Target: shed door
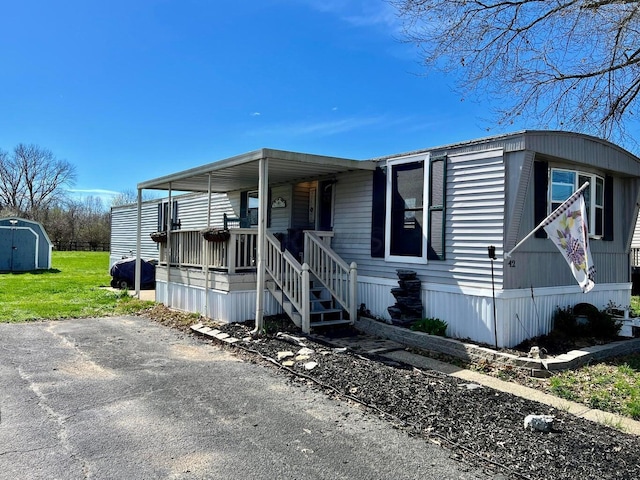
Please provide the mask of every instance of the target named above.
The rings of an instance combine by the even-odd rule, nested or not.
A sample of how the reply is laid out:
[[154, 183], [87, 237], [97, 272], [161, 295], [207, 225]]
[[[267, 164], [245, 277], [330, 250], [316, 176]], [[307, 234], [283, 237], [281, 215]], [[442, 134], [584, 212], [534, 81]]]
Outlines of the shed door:
[[0, 271], [30, 271], [36, 269], [37, 244], [37, 236], [33, 230], [26, 228], [16, 228], [14, 227], [4, 231], [0, 235]]

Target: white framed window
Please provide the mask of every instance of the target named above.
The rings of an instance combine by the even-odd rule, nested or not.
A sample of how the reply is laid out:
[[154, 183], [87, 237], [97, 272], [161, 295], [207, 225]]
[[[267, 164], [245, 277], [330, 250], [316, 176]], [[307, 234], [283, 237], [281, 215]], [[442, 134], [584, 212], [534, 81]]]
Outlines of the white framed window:
[[552, 168], [550, 172], [549, 205], [549, 214], [554, 210], [581, 186], [588, 181], [590, 185], [585, 189], [584, 194], [585, 202], [587, 213], [587, 222], [590, 236], [597, 237], [602, 237], [604, 232], [604, 198], [605, 182], [604, 178], [595, 174], [568, 169]]
[[385, 258], [390, 261], [399, 261], [413, 263], [427, 263], [427, 235], [428, 207], [425, 203], [428, 198], [428, 176], [429, 156], [420, 155], [391, 161], [387, 163], [386, 207]]
[[258, 225], [258, 214], [259, 202], [258, 191], [257, 190], [253, 191], [249, 191], [247, 194], [247, 211], [248, 225], [253, 227]]
[[181, 227], [180, 221], [178, 217], [178, 202], [174, 200], [172, 201], [171, 216], [169, 213], [169, 202], [167, 201], [160, 202], [158, 205], [157, 226], [157, 231], [167, 231], [168, 227], [171, 230], [180, 229]]

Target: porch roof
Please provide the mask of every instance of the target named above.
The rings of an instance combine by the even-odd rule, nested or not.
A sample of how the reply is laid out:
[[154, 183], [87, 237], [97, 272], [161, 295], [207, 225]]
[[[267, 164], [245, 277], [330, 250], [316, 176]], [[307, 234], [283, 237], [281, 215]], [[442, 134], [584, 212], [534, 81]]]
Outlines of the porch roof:
[[376, 163], [368, 160], [363, 161], [269, 149], [261, 149], [247, 153], [139, 183], [137, 189], [148, 189], [199, 192], [208, 192], [209, 177], [211, 173], [211, 191], [220, 193], [253, 188], [259, 184], [259, 161], [264, 158], [268, 160], [269, 185], [293, 183], [324, 177], [355, 170], [375, 170]]

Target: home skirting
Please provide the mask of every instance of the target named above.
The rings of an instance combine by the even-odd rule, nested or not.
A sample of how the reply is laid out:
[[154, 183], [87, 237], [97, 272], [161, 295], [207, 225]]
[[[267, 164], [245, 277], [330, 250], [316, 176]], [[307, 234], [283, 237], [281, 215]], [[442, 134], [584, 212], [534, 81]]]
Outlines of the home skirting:
[[[558, 307], [563, 308], [585, 302], [592, 304], [599, 309], [605, 309], [610, 303], [624, 309], [630, 306], [631, 283], [620, 284], [597, 284], [592, 291], [587, 294], [582, 293], [578, 286], [549, 287], [532, 290], [526, 289], [496, 291], [495, 304], [498, 346], [503, 347], [512, 347], [529, 338], [548, 333], [552, 328], [553, 315]], [[421, 295], [425, 317], [435, 317], [448, 322], [447, 335], [454, 338], [467, 339], [491, 345], [495, 345], [493, 297], [491, 289], [442, 285], [423, 283]], [[372, 277], [359, 277], [358, 292], [359, 304], [363, 304], [375, 316], [390, 320], [387, 308], [396, 302], [390, 291], [397, 285], [397, 281]]]

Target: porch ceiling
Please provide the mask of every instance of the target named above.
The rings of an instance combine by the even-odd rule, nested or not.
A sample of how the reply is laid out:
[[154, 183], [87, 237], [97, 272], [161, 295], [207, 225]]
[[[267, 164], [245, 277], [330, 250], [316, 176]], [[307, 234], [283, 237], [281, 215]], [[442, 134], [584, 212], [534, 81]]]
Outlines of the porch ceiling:
[[169, 190], [191, 192], [208, 192], [209, 174], [211, 174], [211, 192], [225, 192], [250, 189], [258, 186], [259, 170], [259, 159], [264, 158], [268, 159], [268, 168], [269, 184], [274, 185], [299, 182], [333, 175], [349, 171], [360, 170], [374, 170], [376, 165], [374, 161], [361, 161], [268, 149], [262, 149], [251, 152], [143, 182], [138, 184], [138, 189]]

